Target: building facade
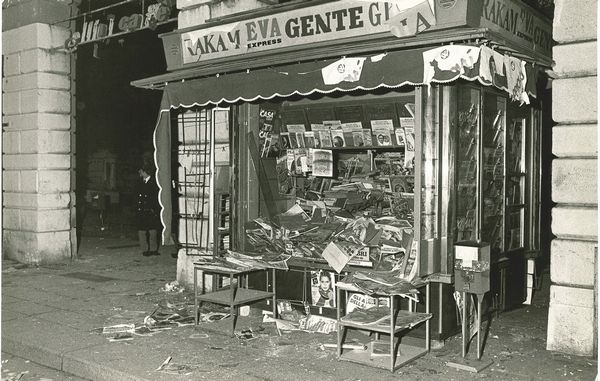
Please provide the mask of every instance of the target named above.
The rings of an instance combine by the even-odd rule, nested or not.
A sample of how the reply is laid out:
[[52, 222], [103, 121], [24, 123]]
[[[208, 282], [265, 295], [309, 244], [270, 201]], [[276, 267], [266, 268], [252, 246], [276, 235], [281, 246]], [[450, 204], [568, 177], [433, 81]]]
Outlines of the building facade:
[[[74, 59], [63, 47], [71, 32], [68, 24], [53, 24], [71, 17], [75, 11], [71, 0], [22, 0], [3, 3], [3, 175], [3, 257], [34, 264], [54, 262], [76, 257], [75, 210], [75, 154]], [[597, 350], [596, 318], [597, 314], [597, 172], [596, 21], [597, 1], [556, 0], [553, 37], [557, 44], [554, 49], [553, 118], [557, 124], [553, 129], [552, 199], [556, 204], [552, 211], [552, 232], [556, 237], [551, 244], [551, 289], [547, 349], [582, 355], [593, 355]], [[270, 1], [238, 1], [177, 0], [179, 29], [199, 25], [208, 20], [269, 5]]]

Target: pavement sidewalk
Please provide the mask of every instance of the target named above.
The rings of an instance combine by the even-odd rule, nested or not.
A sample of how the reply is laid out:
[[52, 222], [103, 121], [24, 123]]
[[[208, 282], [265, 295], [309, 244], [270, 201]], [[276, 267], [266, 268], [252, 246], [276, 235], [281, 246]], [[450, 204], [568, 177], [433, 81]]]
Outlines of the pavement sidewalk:
[[[159, 290], [176, 278], [176, 259], [165, 249], [160, 256], [143, 257], [132, 240], [92, 237], [83, 239], [79, 258], [68, 263], [41, 267], [29, 267], [5, 260], [2, 267], [2, 351], [83, 378], [93, 380], [282, 380], [314, 379], [325, 380], [394, 380], [400, 377], [411, 380], [473, 380], [483, 378], [495, 380], [593, 380], [596, 374], [597, 364], [594, 360], [545, 351], [548, 302], [547, 288], [535, 295], [533, 305], [504, 313], [492, 321], [489, 335], [484, 351], [484, 357], [493, 360], [493, 364], [480, 374], [473, 374], [445, 366], [460, 353], [460, 337], [451, 338], [443, 348], [431, 352], [394, 373], [357, 364], [337, 361], [334, 350], [320, 350], [320, 343], [335, 343], [335, 336], [296, 332], [280, 336], [268, 327], [256, 340], [244, 341], [230, 337], [216, 325], [186, 326], [166, 330], [149, 337], [136, 336], [130, 341], [112, 342], [94, 329], [108, 325], [117, 317], [139, 323], [156, 308], [156, 304], [177, 301], [193, 304], [191, 290], [181, 293], [170, 293]], [[169, 355], [174, 363], [190, 365], [190, 375], [167, 374], [156, 370]], [[238, 328], [247, 323], [239, 321]]]

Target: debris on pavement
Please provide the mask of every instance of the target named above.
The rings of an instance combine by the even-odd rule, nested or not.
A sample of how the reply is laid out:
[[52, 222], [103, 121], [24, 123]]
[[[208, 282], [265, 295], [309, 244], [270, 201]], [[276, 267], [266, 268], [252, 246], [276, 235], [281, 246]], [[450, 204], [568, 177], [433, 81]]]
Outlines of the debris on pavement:
[[311, 332], [322, 333], [327, 334], [337, 331], [337, 320], [332, 318], [328, 318], [323, 316], [317, 315], [311, 315], [305, 318], [301, 318], [299, 322], [299, 328], [306, 331]]
[[[152, 336], [158, 332], [173, 328], [192, 325], [194, 324], [193, 307], [184, 303], [173, 303], [163, 300], [157, 304], [153, 311], [149, 314], [144, 311], [129, 311], [125, 310], [108, 318], [108, 322], [117, 324], [113, 324], [90, 330], [93, 332], [106, 335], [111, 335], [109, 341], [114, 341], [133, 340], [133, 335], [142, 336]], [[118, 307], [114, 307], [113, 310], [122, 310]], [[130, 335], [126, 338], [124, 334]]]
[[2, 381], [19, 381], [24, 375], [28, 373], [28, 371], [24, 371], [26, 372], [21, 372], [17, 374], [16, 373], [14, 374], [9, 373], [8, 376], [8, 378], [2, 378]]
[[171, 303], [168, 301], [161, 301], [157, 306], [153, 312], [144, 318], [144, 324], [151, 329], [170, 329], [174, 327], [178, 327], [194, 325], [193, 307], [184, 303]]
[[[367, 345], [361, 344], [343, 344], [341, 349], [356, 350], [367, 350]], [[319, 345], [319, 349], [323, 350], [328, 349], [337, 349], [337, 344], [335, 343], [323, 343]]]
[[142, 336], [147, 337], [152, 336], [158, 332], [160, 331], [154, 330], [153, 330], [149, 328], [145, 325], [138, 325], [140, 326], [136, 326], [134, 333], [134, 334], [138, 336]]
[[114, 337], [110, 337], [108, 340], [111, 342], [129, 341], [134, 339], [133, 338], [132, 335], [128, 333], [117, 333]]
[[207, 313], [200, 313], [199, 321], [204, 322], [212, 322], [221, 320], [226, 318], [230, 316], [230, 314], [229, 313], [217, 312], [209, 312]]
[[164, 328], [188, 326], [194, 324], [194, 316], [183, 316], [177, 313], [170, 314], [160, 313], [156, 313], [153, 315], [149, 315], [145, 321], [148, 326], [152, 328]]
[[113, 308], [113, 310], [121, 312], [111, 316], [107, 320], [107, 325], [126, 324], [133, 322], [133, 321], [142, 320], [144, 316], [148, 313], [145, 311], [137, 311], [123, 310], [120, 308]]
[[102, 334], [110, 334], [127, 333], [131, 333], [135, 331], [135, 324], [120, 324], [116, 325], [108, 326], [103, 327], [102, 332]]
[[279, 315], [281, 319], [294, 322], [298, 322], [304, 315], [300, 312], [294, 309], [290, 301], [281, 299], [277, 301], [277, 308]]
[[173, 281], [168, 283], [166, 283], [164, 287], [160, 289], [160, 291], [165, 292], [179, 293], [183, 293], [185, 290], [184, 286], [180, 286], [179, 282], [176, 280]]
[[243, 340], [251, 340], [256, 339], [256, 337], [253, 332], [251, 328], [246, 328], [239, 331], [234, 332], [235, 335], [238, 339]]
[[191, 335], [188, 337], [191, 339], [204, 339], [209, 338], [209, 335], [205, 333], [195, 333]]
[[294, 331], [298, 330], [313, 333], [320, 333], [327, 334], [337, 331], [337, 323], [336, 319], [326, 317], [318, 315], [310, 315], [301, 317], [298, 322], [281, 319], [276, 319], [267, 315], [263, 315], [263, 323], [275, 322], [279, 335], [283, 332]]
[[275, 323], [278, 334], [280, 336], [282, 335], [281, 332], [287, 332], [297, 330], [299, 330], [297, 322], [296, 324], [292, 322], [280, 319], [276, 319], [271, 317], [267, 315], [263, 315], [263, 323]]
[[160, 372], [171, 374], [180, 375], [191, 375], [195, 371], [200, 371], [197, 366], [185, 364], [179, 364], [171, 362], [172, 358], [170, 355], [155, 371]]

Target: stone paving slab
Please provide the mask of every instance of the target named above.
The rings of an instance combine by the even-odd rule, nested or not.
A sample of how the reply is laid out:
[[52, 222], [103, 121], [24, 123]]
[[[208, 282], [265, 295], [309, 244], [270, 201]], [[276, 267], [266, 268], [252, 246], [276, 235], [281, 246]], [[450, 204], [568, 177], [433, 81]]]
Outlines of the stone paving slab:
[[[32, 302], [47, 307], [54, 307], [59, 306], [63, 307], [75, 304], [79, 298], [72, 296], [59, 294], [47, 290], [35, 289], [29, 288], [29, 294], [20, 290], [18, 292], [18, 296], [12, 296], [17, 299], [22, 303], [26, 301]], [[13, 290], [3, 287], [2, 292], [3, 299], [8, 294], [13, 293]], [[6, 306], [9, 308], [14, 308], [15, 304], [11, 304]]]
[[[127, 368], [123, 371], [119, 370], [120, 366], [114, 362], [104, 363], [94, 355], [89, 356], [86, 350], [66, 354], [63, 359], [62, 370], [69, 373], [73, 373], [85, 379], [103, 381], [112, 381], [116, 380], [123, 381], [145, 381], [150, 379], [141, 377]], [[122, 362], [127, 363], [132, 363], [131, 359], [122, 358]], [[170, 379], [176, 380], [178, 376], [174, 376]], [[102, 350], [102, 353], [107, 349], [101, 348], [97, 348]]]
[[61, 310], [63, 311], [57, 311], [41, 314], [37, 316], [40, 321], [45, 321], [63, 326], [77, 331], [88, 332], [96, 328], [104, 326], [105, 320], [104, 318], [93, 314], [84, 314], [77, 312]]
[[21, 302], [24, 300], [15, 297], [6, 295], [2, 297], [2, 306], [6, 306], [10, 304], [15, 303]]
[[29, 360], [2, 352], [0, 355], [2, 362], [1, 366], [2, 370], [2, 380], [7, 381], [11, 380], [32, 381], [87, 381], [79, 377], [34, 363]]
[[56, 308], [38, 303], [34, 301], [25, 300], [19, 303], [14, 303], [6, 307], [9, 311], [13, 311], [28, 316], [32, 316], [42, 314], [47, 312], [56, 311]]
[[2, 318], [2, 322], [18, 319], [23, 319], [28, 317], [29, 316], [24, 314], [13, 310], [10, 310], [2, 306], [2, 310], [1, 314]]
[[39, 346], [55, 353], [63, 353], [68, 351], [95, 345], [99, 343], [104, 343], [101, 339], [89, 334], [86, 330], [79, 329], [74, 329], [64, 324], [50, 321], [37, 316], [30, 319], [22, 319], [18, 321], [14, 320], [3, 322], [2, 333], [2, 339], [8, 339], [34, 346]]
[[80, 301], [85, 300], [80, 297], [71, 295], [64, 295], [58, 294], [54, 292], [46, 290], [36, 290], [34, 295], [29, 299], [41, 305], [52, 307], [63, 310], [71, 308], [75, 308]]

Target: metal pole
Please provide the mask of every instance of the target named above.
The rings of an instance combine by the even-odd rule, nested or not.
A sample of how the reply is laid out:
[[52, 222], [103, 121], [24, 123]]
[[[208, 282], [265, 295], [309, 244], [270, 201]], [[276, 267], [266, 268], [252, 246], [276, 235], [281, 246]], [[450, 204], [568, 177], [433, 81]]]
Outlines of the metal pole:
[[480, 360], [481, 358], [481, 339], [480, 341], [482, 331], [481, 326], [481, 315], [482, 303], [483, 295], [477, 295], [478, 300], [477, 317], [477, 325], [478, 329], [477, 338], [477, 359]]
[[390, 371], [394, 373], [395, 361], [394, 345], [395, 337], [395, 320], [394, 313], [395, 313], [394, 309], [395, 295], [390, 295], [390, 303], [389, 301], [390, 307]]
[[[273, 304], [272, 308], [273, 312], [273, 318], [277, 318], [277, 311], [276, 300], [277, 296], [276, 283], [276, 270], [274, 267], [272, 270], [272, 289], [273, 295], [272, 300]], [[268, 270], [267, 273], [268, 275]]]
[[[426, 285], [426, 313], [429, 314], [430, 312], [430, 294], [431, 290], [430, 286], [430, 282], [429, 281]], [[426, 322], [426, 351], [429, 352], [430, 348], [430, 320], [429, 318]]]
[[337, 356], [338, 360], [340, 359], [342, 352], [342, 343], [343, 327], [340, 323], [341, 319], [341, 304], [340, 299], [341, 295], [341, 291], [339, 287], [336, 287], [337, 299], [337, 306], [336, 311], [338, 327], [337, 328]]
[[194, 301], [194, 307], [195, 325], [198, 325], [198, 302], [197, 295], [198, 297], [198, 292], [197, 287], [198, 289], [197, 282], [197, 271], [198, 271], [196, 266], [194, 266], [194, 296], [195, 294]]
[[463, 291], [462, 295], [463, 297], [463, 304], [462, 325], [462, 357], [465, 358], [466, 356], [467, 334], [467, 303], [466, 292]]

